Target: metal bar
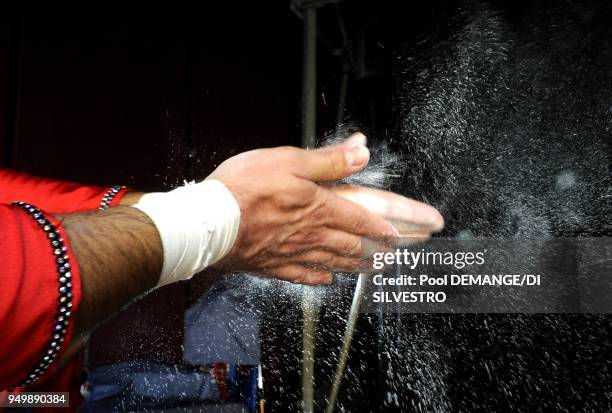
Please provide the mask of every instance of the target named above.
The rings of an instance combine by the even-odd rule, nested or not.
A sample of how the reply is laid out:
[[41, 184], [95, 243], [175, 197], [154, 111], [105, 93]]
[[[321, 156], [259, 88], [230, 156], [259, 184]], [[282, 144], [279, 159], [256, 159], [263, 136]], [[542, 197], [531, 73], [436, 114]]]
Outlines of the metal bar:
[[320, 308], [317, 300], [315, 299], [312, 287], [304, 287], [303, 308], [303, 345], [302, 368], [302, 391], [303, 413], [314, 413], [314, 372], [316, 333]]
[[336, 125], [337, 128], [341, 126], [344, 122], [344, 115], [345, 111], [349, 80], [349, 75], [350, 67], [348, 62], [344, 62], [343, 67], [343, 73], [342, 77], [338, 102]]
[[349, 352], [354, 334], [357, 321], [359, 316], [359, 312], [364, 293], [364, 285], [366, 274], [360, 273], [357, 281], [344, 335], [343, 343], [334, 377], [333, 383], [328, 397], [327, 404], [326, 413], [333, 413], [344, 373]]
[[336, 119], [336, 128], [339, 128], [343, 124], [349, 80], [350, 71], [353, 58], [352, 45], [347, 32], [340, 10], [339, 5], [335, 4], [335, 9], [337, 20], [343, 41], [342, 55], [343, 67], [343, 72], [339, 94], [337, 114]]
[[[317, 16], [316, 8], [310, 7], [305, 9], [303, 14], [304, 28], [303, 82], [302, 113], [302, 146], [306, 148], [314, 148], [316, 143], [316, 60], [317, 38]], [[302, 405], [304, 413], [314, 413], [314, 365], [316, 333], [319, 311], [318, 303], [313, 298], [311, 287], [304, 287], [303, 306], [303, 345], [302, 368]]]
[[304, 10], [304, 45], [303, 68], [303, 86], [302, 109], [302, 147], [311, 148], [315, 147], [316, 123], [316, 60], [317, 38], [317, 12], [315, 8], [309, 8]]

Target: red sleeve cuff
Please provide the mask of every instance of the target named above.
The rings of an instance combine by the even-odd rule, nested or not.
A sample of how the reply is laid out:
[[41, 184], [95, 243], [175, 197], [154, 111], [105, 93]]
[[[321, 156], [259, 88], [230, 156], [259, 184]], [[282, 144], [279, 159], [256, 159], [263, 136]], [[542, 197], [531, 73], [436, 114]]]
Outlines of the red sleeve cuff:
[[3, 333], [3, 338], [0, 342], [0, 389], [25, 386], [36, 382], [40, 382], [53, 373], [54, 366], [72, 339], [74, 332], [74, 316], [81, 301], [81, 285], [80, 272], [62, 225], [51, 216], [27, 204], [16, 206], [0, 205], [0, 223], [3, 228], [3, 235], [0, 239], [0, 249], [6, 253], [3, 274], [3, 293], [0, 297], [0, 329]]
[[[83, 185], [71, 182], [41, 178], [22, 173], [0, 168], [0, 203], [9, 203], [15, 201], [27, 201], [45, 210], [57, 213], [67, 213], [99, 209], [102, 200], [116, 187], [104, 187], [89, 185]], [[111, 205], [115, 205], [128, 189], [124, 188], [113, 199]]]
[[118, 205], [121, 200], [129, 190], [129, 189], [123, 186], [116, 185], [109, 188], [104, 192], [98, 205], [98, 209], [107, 209], [114, 206]]
[[123, 187], [121, 191], [113, 198], [111, 202], [111, 206], [115, 206], [119, 205], [119, 204], [122, 199], [127, 193], [132, 191], [132, 189], [131, 188]]

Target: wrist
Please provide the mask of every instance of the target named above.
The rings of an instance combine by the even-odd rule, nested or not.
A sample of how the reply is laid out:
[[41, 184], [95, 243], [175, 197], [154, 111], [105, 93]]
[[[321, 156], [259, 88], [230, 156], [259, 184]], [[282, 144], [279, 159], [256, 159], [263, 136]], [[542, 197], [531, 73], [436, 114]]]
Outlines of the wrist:
[[233, 195], [219, 180], [206, 180], [196, 184], [188, 184], [166, 193], [149, 193], [142, 196], [137, 204], [132, 206], [148, 215], [157, 228], [162, 242], [164, 261], [158, 286], [186, 279], [221, 260], [231, 249], [236, 239], [240, 222], [240, 209]]
[[131, 206], [137, 204], [142, 197], [146, 193], [142, 192], [136, 192], [128, 191], [130, 192], [126, 192], [124, 196], [120, 199], [119, 204], [119, 205], [126, 206]]

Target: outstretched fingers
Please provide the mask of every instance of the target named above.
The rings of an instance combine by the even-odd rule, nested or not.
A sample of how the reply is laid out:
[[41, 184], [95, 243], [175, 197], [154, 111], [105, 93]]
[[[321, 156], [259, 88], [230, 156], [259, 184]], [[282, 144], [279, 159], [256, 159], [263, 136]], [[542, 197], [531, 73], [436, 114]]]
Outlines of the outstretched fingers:
[[331, 272], [325, 270], [313, 268], [309, 268], [299, 264], [290, 264], [282, 266], [268, 269], [264, 275], [299, 284], [310, 285], [331, 284], [333, 280]]

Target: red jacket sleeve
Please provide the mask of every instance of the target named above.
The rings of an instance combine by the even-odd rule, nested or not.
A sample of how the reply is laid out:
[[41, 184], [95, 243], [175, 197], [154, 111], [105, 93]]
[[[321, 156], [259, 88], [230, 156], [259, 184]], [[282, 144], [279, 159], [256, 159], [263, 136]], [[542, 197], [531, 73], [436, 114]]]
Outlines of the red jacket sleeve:
[[2, 232], [0, 247], [4, 258], [0, 278], [0, 330], [3, 336], [0, 342], [0, 389], [30, 384], [53, 374], [54, 364], [59, 359], [72, 338], [74, 327], [74, 314], [78, 309], [81, 299], [81, 281], [78, 265], [73, 258], [68, 239], [61, 225], [50, 215], [28, 205], [0, 205], [0, 225]]
[[[58, 213], [74, 212], [97, 209], [104, 198], [111, 191], [111, 187], [103, 187], [87, 185], [36, 177], [27, 174], [0, 168], [0, 203], [9, 203], [15, 201], [24, 201], [32, 203], [42, 209]], [[127, 191], [123, 190], [116, 193], [109, 202], [109, 206], [116, 205]]]

